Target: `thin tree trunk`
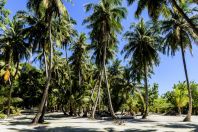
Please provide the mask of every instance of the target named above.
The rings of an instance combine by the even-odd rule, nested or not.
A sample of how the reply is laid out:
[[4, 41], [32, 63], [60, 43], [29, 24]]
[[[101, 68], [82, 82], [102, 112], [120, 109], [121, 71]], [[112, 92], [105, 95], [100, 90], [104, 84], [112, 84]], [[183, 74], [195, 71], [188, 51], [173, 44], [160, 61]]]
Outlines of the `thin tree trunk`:
[[107, 88], [108, 102], [111, 115], [113, 118], [116, 118], [116, 116], [113, 109], [111, 98], [109, 87], [107, 74], [106, 71], [106, 61], [107, 49], [107, 45], [109, 45], [109, 36], [107, 33], [105, 37], [107, 38], [106, 41], [108, 43], [104, 44], [104, 50], [103, 63], [103, 67], [105, 79], [106, 88]]
[[100, 77], [98, 90], [97, 95], [97, 99], [96, 97], [95, 103], [92, 109], [92, 114], [91, 115], [92, 119], [95, 119], [95, 114], [98, 102], [100, 94], [100, 90], [103, 77], [102, 70], [100, 76]]
[[66, 44], [65, 51], [66, 61], [68, 61], [67, 49], [67, 45]]
[[79, 80], [79, 88], [81, 88], [81, 82], [82, 78], [81, 77], [81, 71], [78, 72]]
[[98, 112], [102, 111], [101, 110], [101, 90], [99, 90], [99, 94], [98, 103]]
[[10, 110], [11, 104], [11, 100], [12, 96], [11, 98], [12, 92], [12, 83], [10, 78], [9, 81], [10, 86], [8, 98], [8, 103], [7, 116], [10, 116]]
[[181, 108], [179, 106], [178, 109], [179, 116], [181, 116]]
[[48, 99], [48, 98], [47, 96], [45, 103], [42, 113], [39, 119], [38, 123], [44, 123], [44, 116], [47, 109]]
[[41, 102], [37, 113], [35, 117], [32, 121], [33, 124], [37, 124], [39, 120], [39, 119], [42, 114], [43, 109], [48, 95], [49, 85], [50, 87], [51, 75], [52, 66], [53, 56], [53, 44], [52, 40], [51, 25], [51, 21], [49, 25], [50, 33], [50, 57], [49, 64], [48, 75], [45, 88], [44, 90], [44, 94], [43, 94]]
[[66, 55], [66, 59], [67, 65], [67, 69], [69, 80], [69, 87], [71, 90], [71, 79], [70, 68], [68, 60], [67, 49], [67, 45], [65, 51]]
[[[44, 121], [44, 117], [47, 107], [47, 102], [48, 104], [47, 100], [49, 99], [46, 99], [44, 109], [43, 107], [42, 113], [39, 119], [38, 123], [43, 123]], [[45, 64], [45, 68], [46, 78], [48, 78], [48, 69], [49, 71], [48, 67], [46, 54], [44, 49], [43, 48], [44, 60]]]
[[147, 82], [148, 84], [147, 79], [147, 67], [145, 64], [144, 69], [144, 77], [145, 91], [145, 95], [146, 93], [145, 98], [146, 108], [144, 112], [144, 116], [143, 114], [142, 119], [146, 119], [148, 115], [149, 110], [148, 109], [148, 86]]
[[189, 18], [184, 12], [181, 7], [177, 4], [176, 0], [171, 0], [172, 5], [175, 7], [176, 7], [177, 10], [188, 23], [193, 30], [196, 35], [198, 36], [198, 29], [197, 29], [195, 24], [193, 24], [193, 23]]
[[69, 115], [72, 116], [73, 116], [74, 112], [71, 101], [70, 100], [69, 106], [70, 104], [69, 108], [70, 110]]
[[44, 48], [43, 50], [44, 58], [45, 68], [46, 78], [48, 78], [48, 69], [49, 71], [48, 67], [46, 54]]
[[192, 95], [190, 86], [189, 81], [187, 69], [185, 57], [185, 53], [182, 41], [182, 37], [180, 37], [181, 41], [181, 47], [182, 57], [183, 63], [185, 74], [187, 85], [188, 92], [189, 104], [188, 113], [184, 120], [185, 121], [191, 121], [192, 107]]
[[19, 66], [19, 62], [17, 62], [16, 70], [14, 75], [13, 78], [13, 79], [9, 78], [10, 88], [9, 90], [8, 103], [7, 116], [10, 116], [10, 110], [11, 104], [12, 94], [12, 90], [13, 82], [16, 77], [16, 76], [18, 72]]
[[105, 65], [104, 70], [105, 82], [107, 90], [108, 97], [108, 101], [110, 112], [113, 118], [116, 118], [116, 116], [113, 109], [111, 98], [110, 92], [109, 88], [107, 75], [106, 71], [106, 67]]

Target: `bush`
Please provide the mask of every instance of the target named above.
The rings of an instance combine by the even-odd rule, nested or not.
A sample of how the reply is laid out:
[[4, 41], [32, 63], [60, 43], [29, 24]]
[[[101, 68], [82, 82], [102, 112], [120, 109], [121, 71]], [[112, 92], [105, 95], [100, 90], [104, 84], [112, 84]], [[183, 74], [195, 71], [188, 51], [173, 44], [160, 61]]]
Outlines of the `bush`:
[[11, 114], [13, 114], [15, 116], [21, 115], [21, 110], [18, 108], [11, 106]]
[[[21, 110], [19, 108], [11, 106], [10, 109], [10, 114], [16, 116], [21, 115]], [[4, 107], [4, 110], [1, 112], [6, 113], [7, 113], [7, 107]]]
[[7, 115], [3, 114], [0, 114], [0, 119], [4, 119], [7, 118]]

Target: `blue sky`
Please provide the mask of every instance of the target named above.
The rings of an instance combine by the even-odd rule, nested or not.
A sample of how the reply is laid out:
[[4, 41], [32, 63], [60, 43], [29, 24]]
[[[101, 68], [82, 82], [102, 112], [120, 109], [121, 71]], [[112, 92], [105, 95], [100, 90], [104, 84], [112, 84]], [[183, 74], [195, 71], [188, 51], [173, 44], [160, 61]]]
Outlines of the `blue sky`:
[[[172, 90], [172, 88], [174, 84], [185, 80], [185, 76], [183, 68], [181, 53], [179, 52], [173, 57], [169, 57], [162, 55], [160, 55], [160, 57], [161, 61], [159, 66], [155, 68], [154, 73], [155, 73], [149, 81], [150, 85], [151, 84], [155, 82], [159, 84], [159, 93], [162, 94], [166, 92], [167, 91]], [[90, 14], [86, 13], [83, 7], [86, 3], [94, 2], [98, 2], [98, 0], [73, 0], [73, 3], [66, 3], [66, 6], [72, 18], [73, 18], [77, 21], [77, 25], [75, 27], [79, 32], [83, 32], [87, 33], [88, 31], [85, 26], [82, 26], [82, 22], [85, 17], [89, 15]], [[193, 56], [190, 55], [188, 51], [186, 54], [186, 57], [189, 76], [190, 81], [194, 81], [198, 82], [198, 46], [194, 46], [196, 45], [194, 43], [193, 50]], [[7, 0], [6, 8], [10, 10], [12, 14], [11, 13], [11, 17], [19, 10], [26, 10], [26, 0], [18, 0], [14, 2], [13, 0]], [[131, 22], [138, 22], [138, 20], [134, 17], [134, 13], [137, 6], [135, 3], [133, 6], [127, 7], [128, 9], [128, 13], [127, 17], [122, 23], [124, 29], [123, 33], [128, 30], [129, 27]], [[118, 35], [119, 41], [119, 50], [122, 50], [123, 46], [127, 43], [122, 39], [122, 35]], [[149, 20], [149, 18], [146, 11], [145, 10], [142, 14], [142, 18], [146, 19], [144, 20]], [[127, 63], [127, 61], [123, 59], [123, 55], [117, 54], [117, 57], [123, 61], [123, 65]], [[124, 3], [124, 6], [126, 6], [126, 3]]]

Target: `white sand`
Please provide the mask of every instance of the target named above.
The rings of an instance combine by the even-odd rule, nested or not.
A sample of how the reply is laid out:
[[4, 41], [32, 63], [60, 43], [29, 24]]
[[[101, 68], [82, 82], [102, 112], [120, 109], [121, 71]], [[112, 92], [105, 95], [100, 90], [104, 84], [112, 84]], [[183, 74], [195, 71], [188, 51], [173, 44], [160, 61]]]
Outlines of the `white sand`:
[[109, 132], [114, 131], [124, 131], [131, 132], [129, 131], [140, 132], [152, 132], [156, 131], [161, 132], [188, 132], [193, 131], [198, 132], [198, 116], [193, 116], [192, 118], [192, 122], [181, 122], [184, 118], [184, 116], [169, 116], [155, 115], [151, 115], [145, 120], [139, 119], [142, 117], [137, 117], [136, 119], [124, 120], [124, 123], [120, 126], [117, 121], [92, 120], [91, 119], [83, 118], [68, 117], [64, 117], [62, 113], [54, 113], [52, 114], [47, 114], [46, 119], [47, 124], [38, 125], [34, 126], [30, 125], [31, 120], [33, 116], [34, 115], [23, 115], [18, 117], [14, 117], [13, 119], [0, 120], [0, 132], [4, 132], [23, 131], [21, 132], [30, 131], [36, 131], [63, 132], [77, 132], [75, 131], [82, 132], [105, 131]]

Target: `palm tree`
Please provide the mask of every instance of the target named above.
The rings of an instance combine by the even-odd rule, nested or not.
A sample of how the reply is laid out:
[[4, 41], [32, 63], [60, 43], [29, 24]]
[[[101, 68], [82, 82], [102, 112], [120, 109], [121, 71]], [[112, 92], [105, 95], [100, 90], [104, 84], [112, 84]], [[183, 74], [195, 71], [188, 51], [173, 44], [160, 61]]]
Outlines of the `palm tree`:
[[159, 37], [157, 32], [150, 26], [144, 23], [143, 19], [141, 19], [141, 21], [137, 24], [132, 24], [131, 29], [134, 31], [129, 31], [125, 33], [125, 37], [128, 41], [128, 42], [124, 47], [123, 51], [121, 51], [125, 53], [125, 59], [131, 57], [130, 60], [131, 67], [132, 71], [131, 72], [132, 76], [132, 80], [140, 82], [140, 80], [144, 79], [145, 95], [146, 93], [145, 99], [146, 105], [146, 109], [144, 112], [143, 118], [146, 118], [148, 114], [148, 80], [149, 73], [151, 73], [154, 65], [158, 65], [159, 64], [158, 51], [156, 44], [157, 45], [159, 41]]
[[81, 34], [80, 34], [72, 48], [73, 52], [73, 53], [69, 60], [71, 61], [71, 65], [73, 69], [75, 75], [78, 75], [78, 86], [80, 90], [82, 83], [84, 77], [81, 77], [84, 75], [86, 68], [87, 51], [86, 50], [87, 47], [86, 40], [87, 39], [85, 34], [83, 33]]
[[106, 65], [111, 58], [113, 57], [113, 53], [115, 50], [117, 41], [116, 34], [117, 33], [121, 32], [122, 28], [121, 21], [126, 15], [127, 10], [123, 7], [121, 7], [121, 0], [101, 0], [98, 4], [94, 4], [90, 3], [85, 6], [87, 12], [92, 11], [93, 11], [91, 15], [84, 20], [84, 24], [87, 24], [87, 28], [91, 29], [90, 36], [92, 42], [91, 47], [92, 48], [89, 48], [94, 50], [93, 57], [98, 68], [100, 72], [100, 78], [98, 92], [98, 96], [95, 103], [95, 106], [92, 113], [92, 117], [94, 118], [95, 111], [97, 104], [99, 96], [100, 90], [100, 86], [103, 79], [103, 74], [104, 76], [107, 91], [109, 108], [111, 113], [112, 117], [115, 117], [115, 114], [112, 105], [107, 75]]
[[[70, 109], [70, 115], [76, 114], [76, 109], [75, 106], [78, 107], [77, 106], [79, 105], [78, 103], [82, 104], [81, 100], [82, 102], [81, 98], [83, 98], [83, 93], [84, 95], [86, 88], [85, 90], [84, 84], [86, 78], [87, 62], [87, 57], [88, 59], [87, 53], [87, 49], [86, 51], [87, 46], [86, 39], [87, 41], [86, 35], [83, 33], [81, 33], [76, 39], [73, 43], [71, 49], [72, 52], [73, 50], [73, 54], [69, 57], [69, 63], [70, 61], [69, 67], [71, 67], [72, 73], [71, 75], [70, 73], [70, 77], [73, 83], [72, 84], [70, 87], [71, 87], [71, 90], [67, 92], [70, 93], [68, 96], [71, 100], [69, 101]], [[76, 105], [74, 106], [74, 102]], [[80, 107], [82, 106], [78, 106]]]
[[[46, 100], [48, 95], [48, 90], [50, 85], [51, 75], [53, 64], [53, 58], [54, 42], [57, 42], [58, 39], [55, 33], [55, 36], [53, 36], [54, 31], [53, 33], [52, 31], [54, 26], [53, 24], [53, 20], [59, 19], [58, 20], [59, 23], [56, 23], [56, 25], [60, 24], [62, 20], [61, 18], [69, 19], [67, 11], [64, 5], [62, 0], [28, 0], [27, 6], [29, 10], [33, 12], [38, 18], [42, 19], [42, 24], [40, 25], [43, 25], [41, 29], [43, 29], [41, 33], [45, 33], [40, 36], [36, 36], [40, 38], [42, 35], [42, 40], [44, 40], [39, 42], [40, 43], [42, 43], [43, 47], [44, 54], [49, 53], [49, 65], [45, 65], [46, 69], [48, 72], [46, 75], [46, 85], [44, 90], [43, 95], [39, 109], [35, 117], [32, 122], [34, 124], [38, 123], [40, 117], [41, 117], [44, 106], [46, 104]], [[38, 42], [41, 39], [37, 39], [39, 40], [35, 40]], [[47, 38], [45, 39], [43, 39], [43, 38]]]
[[[24, 24], [18, 21], [17, 20], [15, 16], [12, 22], [10, 21], [9, 23], [5, 28], [0, 36], [1, 36], [0, 41], [1, 45], [0, 46], [1, 52], [2, 50], [2, 55], [4, 59], [6, 66], [6, 71], [5, 76], [8, 76], [3, 78], [8, 78], [4, 81], [9, 81], [10, 88], [9, 90], [8, 103], [8, 108], [7, 113], [8, 117], [10, 114], [10, 110], [12, 94], [12, 88], [13, 82], [17, 75], [18, 74], [19, 66], [20, 61], [24, 59], [28, 59], [30, 54], [29, 49], [28, 50], [29, 45], [25, 42], [25, 38], [24, 34], [22, 34], [23, 25]], [[10, 72], [11, 66], [15, 66], [15, 70], [16, 69], [14, 74], [12, 78], [10, 75]], [[12, 68], [13, 70], [13, 67]]]
[[9, 18], [10, 11], [6, 9], [5, 8], [6, 2], [8, 1], [4, 0], [1, 0], [0, 3], [0, 18], [1, 16], [0, 22], [0, 26], [1, 28], [5, 28], [5, 24], [6, 26], [9, 22], [10, 21]]
[[176, 13], [172, 13], [172, 18], [169, 19], [162, 22], [162, 28], [161, 26], [162, 32], [162, 33], [166, 35], [164, 38], [164, 53], [170, 54], [168, 53], [171, 52], [171, 55], [174, 56], [176, 51], [180, 49], [179, 48], [181, 49], [182, 57], [184, 69], [187, 85], [188, 92], [189, 98], [189, 108], [187, 117], [183, 120], [188, 121], [192, 120], [191, 119], [192, 107], [192, 99], [191, 90], [189, 82], [188, 74], [187, 70], [185, 54], [186, 50], [186, 48], [190, 48], [190, 52], [192, 49], [192, 40], [196, 40], [197, 39], [196, 36], [193, 31], [189, 25], [181, 16]]
[[[21, 20], [19, 21], [23, 21], [29, 26], [25, 26], [28, 28], [25, 28], [23, 32], [27, 34], [27, 38], [32, 47], [32, 51], [33, 53], [37, 53], [37, 58], [35, 59], [39, 59], [41, 63], [42, 67], [44, 63], [44, 65], [46, 76], [46, 80], [47, 78], [45, 89], [43, 96], [46, 96], [44, 103], [46, 104], [46, 100], [48, 92], [48, 90], [47, 91], [47, 93], [46, 93], [46, 89], [48, 89], [50, 84], [49, 83], [49, 64], [50, 66], [49, 61], [48, 55], [49, 53], [49, 39], [48, 28], [47, 26], [44, 18], [40, 16], [35, 14], [31, 14], [24, 12], [21, 11], [17, 13], [17, 17]], [[38, 115], [37, 113], [37, 118], [33, 119], [32, 123], [33, 122], [35, 124], [38, 122], [42, 123], [43, 122], [44, 110], [42, 106], [43, 105], [41, 105], [38, 112], [40, 114]], [[43, 102], [43, 97], [42, 99], [42, 104]], [[51, 77], [50, 78], [51, 80]]]
[[[168, 9], [168, 3], [172, 4], [172, 8], [176, 8], [179, 13], [183, 19], [184, 19], [188, 22], [189, 26], [193, 29], [194, 33], [198, 36], [198, 31], [197, 24], [191, 20], [187, 14], [185, 12], [180, 6], [178, 3], [177, 0], [136, 0], [138, 1], [138, 6], [135, 14], [137, 17], [140, 16], [140, 15], [145, 8], [149, 9], [148, 10], [149, 16], [150, 16], [155, 20], [159, 17], [161, 13], [165, 16], [168, 16], [170, 13]], [[133, 4], [134, 1], [137, 1], [135, 0], [127, 0], [129, 5]], [[183, 0], [186, 1], [183, 3], [188, 3], [188, 1], [186, 0], [187, 1]], [[181, 1], [182, 0], [178, 0], [180, 3]]]
[[181, 115], [181, 111], [182, 113], [181, 108], [185, 106], [186, 106], [189, 100], [188, 99], [188, 91], [187, 91], [185, 82], [181, 83], [180, 83], [176, 85], [174, 85], [173, 90], [174, 88], [173, 92], [173, 96], [175, 100], [178, 110], [179, 115]]

